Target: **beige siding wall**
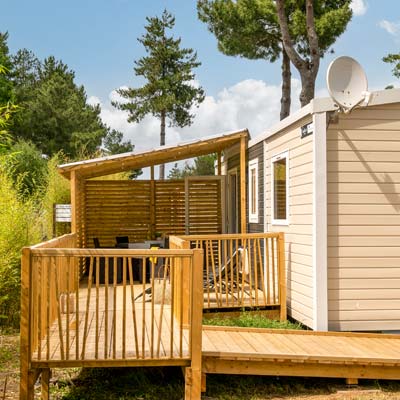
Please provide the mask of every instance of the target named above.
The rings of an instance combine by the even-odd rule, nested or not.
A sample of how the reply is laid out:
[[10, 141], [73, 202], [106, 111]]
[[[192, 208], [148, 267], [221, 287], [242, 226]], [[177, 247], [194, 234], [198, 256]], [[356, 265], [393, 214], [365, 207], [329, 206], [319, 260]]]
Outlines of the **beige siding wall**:
[[[288, 288], [287, 294], [288, 302], [288, 314], [309, 327], [313, 327], [313, 291], [312, 228], [313, 180], [313, 134], [301, 140], [300, 127], [305, 124], [311, 122], [311, 117], [299, 121], [295, 124], [266, 140], [265, 145], [265, 207], [266, 227], [268, 231], [285, 231], [286, 250], [285, 255], [286, 259]], [[271, 225], [271, 160], [274, 156], [289, 150], [289, 226]]]
[[328, 208], [328, 285], [329, 329], [338, 330], [400, 330], [400, 120], [400, 104], [392, 105], [354, 110], [350, 115], [340, 115], [339, 124], [330, 124], [327, 134]]

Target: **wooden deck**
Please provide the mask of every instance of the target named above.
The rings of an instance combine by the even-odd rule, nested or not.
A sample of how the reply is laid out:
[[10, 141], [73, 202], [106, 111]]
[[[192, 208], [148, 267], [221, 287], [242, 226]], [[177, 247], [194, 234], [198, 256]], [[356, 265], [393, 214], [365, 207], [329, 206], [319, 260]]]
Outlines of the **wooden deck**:
[[[45, 336], [32, 356], [32, 365], [38, 365], [45, 361], [47, 365], [55, 366], [60, 365], [83, 365], [98, 360], [123, 361], [125, 365], [131, 360], [166, 359], [189, 359], [189, 330], [183, 327], [181, 336], [179, 325], [175, 319], [171, 317], [171, 305], [152, 304], [148, 300], [148, 296], [142, 297], [135, 301], [133, 308], [130, 294], [122, 285], [118, 285], [114, 296], [113, 287], [98, 287], [98, 293], [93, 289], [88, 300], [87, 285], [82, 285], [79, 291], [79, 309], [88, 311], [82, 311], [77, 314], [71, 306], [71, 314], [61, 313], [61, 323], [56, 320], [49, 329], [49, 340]], [[134, 284], [134, 295], [140, 294], [145, 287], [141, 284]], [[77, 299], [71, 298], [73, 305]], [[106, 306], [106, 296], [108, 301]], [[174, 337], [174, 341], [169, 340]]]
[[[349, 379], [369, 378], [376, 379], [400, 379], [400, 335], [363, 334], [246, 328], [202, 326], [202, 373], [281, 375], [296, 376], [338, 377]], [[96, 360], [101, 360], [101, 365], [106, 366], [108, 360], [116, 366], [118, 361], [126, 365], [136, 365], [137, 361], [151, 360], [155, 356], [160, 360], [189, 359], [189, 330], [184, 328], [181, 340], [179, 333], [179, 325], [171, 316], [171, 306], [154, 305], [154, 317], [152, 321], [151, 304], [145, 296], [135, 301], [136, 318], [132, 318], [132, 303], [127, 300], [123, 316], [123, 286], [118, 286], [115, 298], [116, 303], [107, 310], [104, 309], [105, 287], [101, 288], [99, 295], [100, 303], [96, 305], [96, 294], [92, 293], [89, 303], [90, 313], [86, 322], [83, 311], [78, 319], [79, 338], [86, 338], [84, 343], [76, 343], [76, 314], [62, 314], [61, 331], [58, 322], [53, 323], [50, 332], [50, 341], [45, 338], [41, 341], [40, 350], [33, 353], [32, 362], [33, 366], [65, 366], [67, 360], [69, 365], [96, 365]], [[81, 287], [80, 309], [83, 309], [88, 299], [83, 295], [87, 289]], [[139, 293], [143, 289], [143, 285], [135, 285], [135, 292]], [[121, 326], [123, 320], [127, 321], [125, 329]], [[125, 339], [122, 332], [127, 332]], [[132, 322], [136, 320], [136, 328]], [[68, 324], [71, 329], [65, 329]], [[100, 315], [97, 319], [96, 312]]]
[[364, 378], [373, 379], [400, 379], [400, 335], [389, 335], [283, 330], [275, 330], [243, 328], [203, 326], [202, 363], [202, 373], [240, 374], [299, 376], [330, 377], [340, 377], [352, 380]]

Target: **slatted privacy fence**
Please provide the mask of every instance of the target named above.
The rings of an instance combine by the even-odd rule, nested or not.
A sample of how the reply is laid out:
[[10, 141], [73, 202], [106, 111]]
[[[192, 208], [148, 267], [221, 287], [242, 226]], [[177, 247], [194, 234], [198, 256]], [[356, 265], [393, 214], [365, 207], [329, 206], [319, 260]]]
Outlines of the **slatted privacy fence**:
[[284, 257], [284, 237], [282, 233], [265, 233], [261, 234], [238, 234], [181, 236], [180, 239], [188, 242], [187, 247], [204, 249], [203, 283], [204, 297], [204, 309], [279, 306], [281, 319], [286, 319], [286, 285]]
[[[104, 365], [110, 362], [129, 360], [140, 363], [160, 361], [167, 365], [190, 360], [192, 356], [192, 347], [201, 348], [201, 328], [196, 332], [191, 329], [201, 324], [202, 304], [202, 291], [194, 285], [196, 270], [201, 277], [203, 256], [199, 250], [144, 250], [56, 248], [37, 247], [25, 249], [23, 276], [29, 276], [30, 291], [27, 298], [21, 297], [24, 304], [23, 310], [29, 310], [28, 327], [22, 331], [28, 334], [29, 356], [32, 363], [50, 365], [84, 365], [88, 361], [97, 361]], [[179, 294], [185, 281], [189, 293], [188, 307], [184, 308], [180, 303], [184, 297]], [[84, 260], [87, 266], [87, 276], [80, 276], [79, 260]], [[142, 277], [142, 283], [138, 284], [134, 280], [138, 276]]]
[[143, 180], [131, 181], [86, 180], [82, 190], [80, 206], [76, 208], [81, 222], [83, 241], [87, 247], [93, 247], [93, 238], [99, 238], [101, 246], [114, 246], [116, 236], [129, 236], [131, 242], [154, 238], [156, 231], [170, 235], [180, 235], [193, 232], [198, 233], [221, 233], [224, 218], [222, 204], [224, 204], [222, 177], [191, 177], [184, 180], [152, 181]]

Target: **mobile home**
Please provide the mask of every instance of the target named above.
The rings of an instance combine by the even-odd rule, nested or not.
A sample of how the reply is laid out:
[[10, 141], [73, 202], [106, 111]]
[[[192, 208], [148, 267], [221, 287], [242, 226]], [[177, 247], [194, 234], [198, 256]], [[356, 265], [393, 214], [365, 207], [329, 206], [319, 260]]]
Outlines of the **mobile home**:
[[[347, 114], [340, 112], [331, 98], [316, 99], [266, 132], [250, 140], [248, 144], [247, 171], [248, 177], [247, 232], [285, 232], [287, 280], [287, 298], [288, 314], [312, 329], [318, 330], [387, 331], [400, 330], [400, 89], [390, 89], [371, 93], [368, 104], [362, 104]], [[232, 152], [226, 154], [224, 164], [229, 183], [238, 170], [237, 156]], [[231, 181], [226, 198], [232, 198], [236, 187]]]

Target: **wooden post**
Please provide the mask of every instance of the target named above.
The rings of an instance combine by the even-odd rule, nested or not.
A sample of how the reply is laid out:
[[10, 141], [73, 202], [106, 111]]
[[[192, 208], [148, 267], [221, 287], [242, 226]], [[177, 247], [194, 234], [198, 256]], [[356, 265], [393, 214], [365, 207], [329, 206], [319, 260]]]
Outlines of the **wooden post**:
[[33, 399], [34, 391], [34, 373], [30, 370], [31, 348], [31, 319], [30, 309], [31, 289], [30, 281], [31, 269], [31, 249], [26, 247], [22, 249], [21, 272], [21, 307], [20, 330], [20, 399]]
[[155, 211], [156, 213], [155, 200], [156, 202], [155, 195], [155, 189], [154, 170], [154, 166], [151, 166], [151, 172], [150, 193], [150, 238], [148, 239], [152, 240], [155, 239], [155, 224], [156, 218]]
[[220, 150], [217, 154], [217, 172], [218, 176], [221, 176], [222, 169], [221, 160], [221, 152]]
[[241, 227], [241, 233], [247, 233], [246, 208], [246, 137], [242, 136], [240, 142], [240, 205]]
[[43, 369], [41, 373], [41, 399], [44, 400], [48, 400], [50, 399], [49, 392], [50, 374], [51, 376], [50, 369], [48, 368], [44, 369]]
[[[77, 175], [75, 170], [72, 170], [71, 173], [70, 185], [71, 193], [71, 230], [72, 234], [77, 232], [78, 218], [77, 214], [78, 214], [78, 181]], [[78, 241], [79, 243], [79, 238]]]
[[279, 284], [279, 291], [280, 313], [280, 320], [284, 322], [287, 318], [286, 293], [286, 289], [285, 256], [285, 248], [284, 233], [280, 232], [278, 239], [278, 250]]
[[201, 396], [202, 380], [202, 369], [201, 365], [202, 359], [202, 323], [203, 301], [203, 286], [198, 282], [202, 282], [203, 276], [203, 250], [198, 249], [194, 250], [192, 269], [192, 283], [191, 326], [191, 367], [185, 369], [185, 400], [200, 400]]

